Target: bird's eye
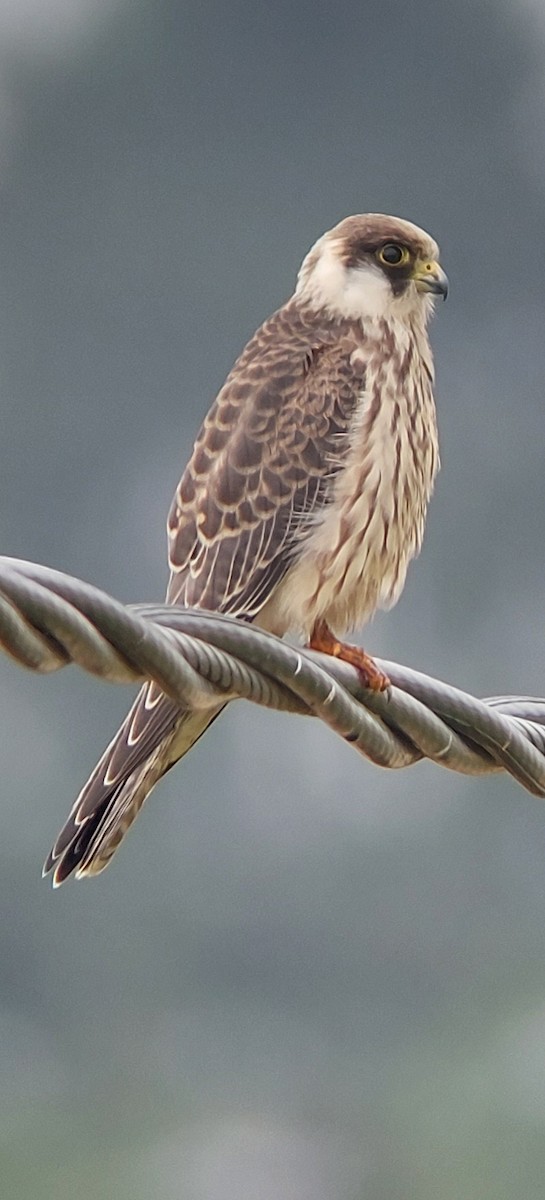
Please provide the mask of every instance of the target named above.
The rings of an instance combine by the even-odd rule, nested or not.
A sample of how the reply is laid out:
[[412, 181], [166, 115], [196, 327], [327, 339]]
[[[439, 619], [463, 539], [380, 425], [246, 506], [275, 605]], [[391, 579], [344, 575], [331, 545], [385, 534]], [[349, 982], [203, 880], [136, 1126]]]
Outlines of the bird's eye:
[[409, 259], [409, 252], [407, 247], [394, 243], [387, 243], [380, 248], [377, 252], [377, 256], [380, 262], [388, 266], [401, 266], [406, 264]]

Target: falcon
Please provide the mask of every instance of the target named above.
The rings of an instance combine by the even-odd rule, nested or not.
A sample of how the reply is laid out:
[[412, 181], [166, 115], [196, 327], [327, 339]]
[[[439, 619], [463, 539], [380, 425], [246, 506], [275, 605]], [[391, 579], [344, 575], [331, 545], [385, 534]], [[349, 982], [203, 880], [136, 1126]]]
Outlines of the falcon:
[[[437, 242], [414, 224], [392, 216], [368, 214], [348, 217], [318, 239], [301, 264], [294, 295], [257, 330], [237, 360], [204, 421], [171, 506], [168, 521], [170, 577], [166, 602], [229, 614], [277, 635], [301, 635], [308, 646], [345, 659], [357, 666], [364, 686], [380, 690], [389, 682], [368, 654], [342, 640], [348, 631], [364, 624], [377, 609], [393, 606], [402, 591], [409, 562], [420, 549], [429, 498], [439, 464], [432, 356], [426, 330], [436, 296], [447, 296], [447, 278], [440, 265]], [[180, 708], [152, 684], [146, 684], [81, 792], [44, 866], [57, 887], [73, 872], [78, 877], [97, 875], [106, 867], [156, 782], [198, 739], [222, 707], [204, 712]]]

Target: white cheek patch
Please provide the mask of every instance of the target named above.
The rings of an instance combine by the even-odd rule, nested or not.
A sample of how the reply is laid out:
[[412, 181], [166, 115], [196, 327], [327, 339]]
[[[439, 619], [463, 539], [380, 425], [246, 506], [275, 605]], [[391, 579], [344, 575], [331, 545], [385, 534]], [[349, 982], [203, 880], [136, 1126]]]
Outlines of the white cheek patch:
[[393, 299], [390, 284], [380, 268], [369, 265], [347, 268], [340, 258], [337, 245], [321, 238], [312, 255], [312, 260], [304, 262], [296, 292], [307, 297], [316, 307], [329, 309], [334, 315], [351, 319], [358, 318], [380, 318], [390, 311]]
[[352, 316], [361, 315], [370, 319], [383, 317], [391, 310], [393, 299], [392, 289], [388, 280], [380, 269], [372, 266], [364, 266], [345, 269], [345, 301]]

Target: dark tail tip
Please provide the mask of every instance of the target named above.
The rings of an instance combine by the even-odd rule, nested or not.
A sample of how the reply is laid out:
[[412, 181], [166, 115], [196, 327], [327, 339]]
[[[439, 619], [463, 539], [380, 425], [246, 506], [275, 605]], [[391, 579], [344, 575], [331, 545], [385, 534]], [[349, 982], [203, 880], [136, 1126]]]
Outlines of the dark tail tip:
[[59, 887], [68, 877], [74, 873], [83, 862], [112, 798], [109, 793], [96, 808], [90, 817], [85, 819], [83, 823], [78, 826], [71, 817], [64, 827], [43, 866], [43, 877], [53, 873], [52, 884], [54, 888]]

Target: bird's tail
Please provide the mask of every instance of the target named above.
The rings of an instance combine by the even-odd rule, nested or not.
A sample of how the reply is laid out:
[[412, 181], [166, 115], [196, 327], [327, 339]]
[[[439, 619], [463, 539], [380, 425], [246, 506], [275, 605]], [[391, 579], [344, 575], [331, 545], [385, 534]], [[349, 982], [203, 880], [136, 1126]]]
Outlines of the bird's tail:
[[78, 878], [96, 875], [105, 869], [156, 783], [177, 760], [187, 753], [221, 711], [221, 707], [196, 711], [182, 711], [164, 695], [157, 696], [150, 702], [150, 690], [147, 684], [140, 693], [122, 726], [106, 750], [78, 797], [44, 865], [44, 875], [52, 872], [54, 886], [58, 886], [73, 873]]

